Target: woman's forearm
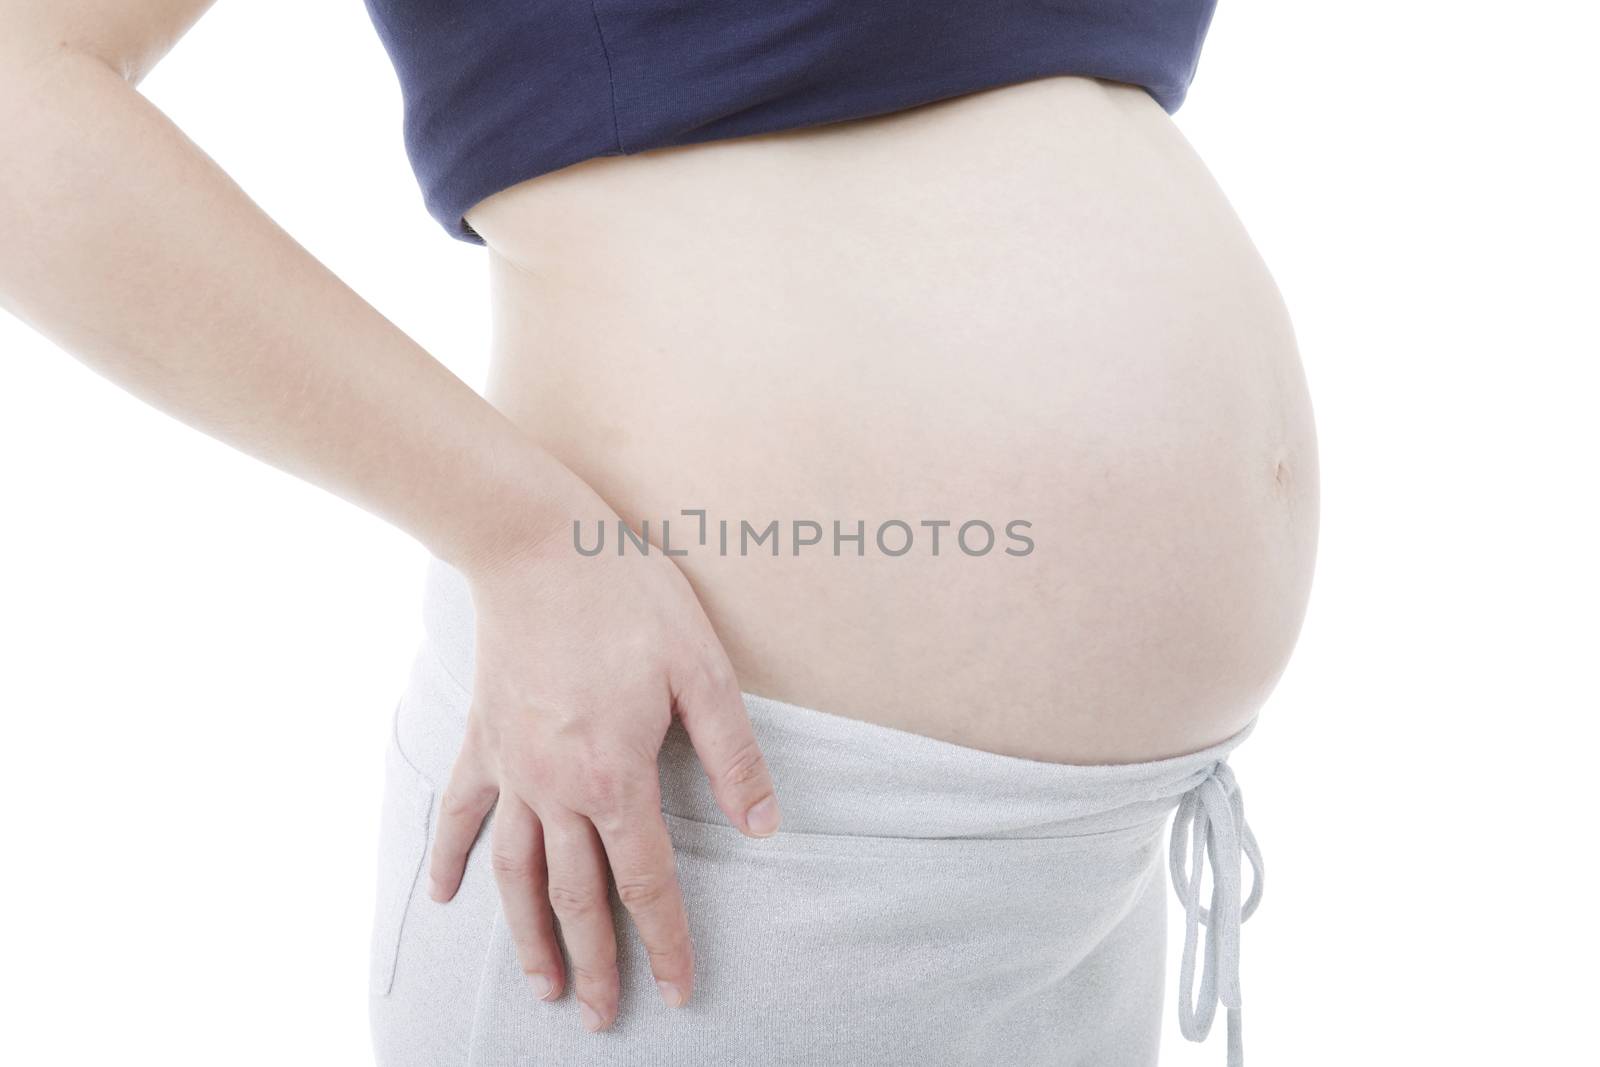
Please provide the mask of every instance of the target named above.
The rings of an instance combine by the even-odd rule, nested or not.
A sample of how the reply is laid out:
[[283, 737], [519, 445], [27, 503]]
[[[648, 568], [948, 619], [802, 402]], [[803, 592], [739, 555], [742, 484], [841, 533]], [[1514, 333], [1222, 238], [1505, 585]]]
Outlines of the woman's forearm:
[[581, 482], [285, 234], [220, 169], [112, 67], [92, 56], [63, 50], [24, 63], [0, 58], [0, 303], [106, 377], [176, 418], [271, 464], [324, 487], [402, 527], [447, 561], [464, 567], [560, 527]]

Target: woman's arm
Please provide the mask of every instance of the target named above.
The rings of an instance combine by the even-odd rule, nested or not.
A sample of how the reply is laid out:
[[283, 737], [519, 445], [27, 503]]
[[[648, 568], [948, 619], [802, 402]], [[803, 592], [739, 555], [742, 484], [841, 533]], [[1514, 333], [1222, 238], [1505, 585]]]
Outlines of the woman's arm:
[[[22, 26], [11, 3], [0, 33], [0, 303], [108, 378], [190, 425], [365, 507], [407, 530], [449, 563], [465, 568], [519, 540], [553, 530], [576, 478], [525, 439], [512, 424], [304, 251], [131, 85], [152, 58], [148, 34], [102, 30], [90, 41], [79, 41], [70, 24], [89, 18], [86, 8], [128, 8], [120, 3], [54, 3], [23, 4]], [[165, 1], [163, 24], [205, 5]]]
[[681, 573], [661, 555], [617, 561], [581, 559], [563, 545], [572, 519], [615, 517], [595, 493], [304, 251], [135, 89], [136, 81], [209, 4], [208, 0], [0, 0], [0, 303], [104, 375], [166, 412], [248, 453], [337, 493], [398, 525], [468, 576], [478, 614], [478, 671], [465, 744], [443, 797], [431, 868], [436, 899], [452, 896], [479, 825], [495, 805], [494, 867], [524, 967], [541, 993], [559, 993], [565, 974], [553, 931], [551, 900], [573, 960], [586, 1026], [610, 1025], [619, 994], [605, 880], [612, 876], [646, 943], [669, 1004], [687, 999], [692, 981], [691, 950], [659, 798], [655, 756], [674, 713], [684, 722], [731, 822], [748, 833], [770, 833], [778, 822], [773, 790], [725, 654]]

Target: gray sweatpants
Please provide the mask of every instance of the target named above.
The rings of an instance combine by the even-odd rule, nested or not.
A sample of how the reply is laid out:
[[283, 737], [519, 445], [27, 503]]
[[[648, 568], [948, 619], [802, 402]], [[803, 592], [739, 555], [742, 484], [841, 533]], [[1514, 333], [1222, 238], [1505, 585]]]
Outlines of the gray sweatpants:
[[[1179, 1009], [1185, 1035], [1203, 1039], [1219, 1001], [1229, 1009], [1230, 1062], [1238, 1063], [1238, 927], [1260, 897], [1260, 861], [1226, 757], [1249, 731], [1194, 755], [1138, 764], [1087, 766], [1020, 760], [747, 694], [746, 706], [783, 800], [784, 827], [770, 839], [750, 841], [726, 823], [681, 728], [670, 730], [660, 758], [663, 802], [696, 951], [696, 990], [685, 1009], [661, 1004], [640, 940], [614, 897], [623, 996], [615, 1025], [599, 1035], [582, 1030], [570, 990], [554, 1004], [537, 1002], [519, 968], [488, 862], [488, 832], [473, 847], [461, 891], [446, 905], [427, 898], [421, 875], [439, 797], [464, 731], [472, 674], [473, 613], [468, 587], [459, 574], [434, 560], [424, 601], [427, 634], [398, 707], [388, 752], [371, 965], [371, 1022], [381, 1067], [576, 1065], [936, 1065], [1146, 1067], [1156, 1063], [1164, 984], [1165, 920], [1162, 830], [1177, 809], [1167, 861], [1190, 918]], [[1207, 858], [1212, 866], [1210, 909], [1201, 907], [1198, 869]], [[1256, 868], [1249, 900], [1240, 899], [1244, 857]], [[1204, 957], [1197, 1007], [1191, 984], [1200, 955]]]

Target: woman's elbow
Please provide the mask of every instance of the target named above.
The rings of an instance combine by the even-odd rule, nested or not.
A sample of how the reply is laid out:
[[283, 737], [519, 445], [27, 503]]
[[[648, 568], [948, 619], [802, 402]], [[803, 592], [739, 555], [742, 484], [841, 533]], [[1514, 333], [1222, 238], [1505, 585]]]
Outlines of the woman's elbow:
[[163, 0], [133, 5], [103, 0], [56, 0], [50, 3], [0, 5], [0, 78], [27, 77], [42, 66], [54, 61], [91, 61], [106, 67], [134, 86], [139, 83], [195, 23], [214, 0]]

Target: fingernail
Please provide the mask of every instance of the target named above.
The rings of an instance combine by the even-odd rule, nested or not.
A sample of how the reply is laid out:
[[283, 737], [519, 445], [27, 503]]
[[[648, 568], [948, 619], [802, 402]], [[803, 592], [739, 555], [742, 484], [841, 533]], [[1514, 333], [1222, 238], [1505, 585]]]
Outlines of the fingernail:
[[747, 811], [746, 818], [749, 831], [759, 836], [769, 836], [777, 831], [781, 818], [775, 797], [769, 796], [754, 805]]
[[443, 883], [436, 878], [430, 876], [429, 885], [429, 891], [430, 895], [435, 901], [442, 902], [445, 900], [445, 892]]
[[665, 1003], [670, 1007], [675, 1008], [682, 1007], [687, 999], [682, 989], [675, 984], [665, 981], [657, 981], [658, 987]]
[[548, 999], [554, 990], [554, 984], [547, 976], [540, 974], [533, 974], [528, 977], [537, 999], [542, 1000]]
[[587, 1031], [596, 1032], [601, 1029], [603, 1022], [602, 1016], [586, 1003], [580, 1003], [580, 1015], [582, 1024]]

